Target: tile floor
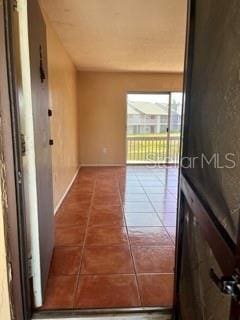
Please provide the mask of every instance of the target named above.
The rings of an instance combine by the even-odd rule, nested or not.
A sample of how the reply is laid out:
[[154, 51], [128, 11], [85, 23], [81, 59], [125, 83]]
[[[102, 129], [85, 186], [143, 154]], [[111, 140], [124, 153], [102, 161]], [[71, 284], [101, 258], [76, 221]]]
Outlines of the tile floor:
[[178, 174], [178, 169], [172, 167], [150, 168], [143, 166], [129, 166], [124, 167], [82, 168], [79, 173], [70, 191], [56, 216], [56, 230], [55, 247], [45, 297], [43, 309], [90, 308], [106, 308], [172, 306], [174, 259], [174, 252]]

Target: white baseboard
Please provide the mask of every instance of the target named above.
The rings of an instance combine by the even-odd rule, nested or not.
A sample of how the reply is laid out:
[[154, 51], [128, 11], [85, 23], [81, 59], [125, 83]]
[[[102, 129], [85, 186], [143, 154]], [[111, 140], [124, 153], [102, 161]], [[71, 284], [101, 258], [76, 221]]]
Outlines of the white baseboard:
[[63, 195], [59, 202], [54, 210], [54, 216], [62, 204], [66, 196], [73, 184], [78, 174], [81, 167], [82, 166], [79, 166], [71, 181]]

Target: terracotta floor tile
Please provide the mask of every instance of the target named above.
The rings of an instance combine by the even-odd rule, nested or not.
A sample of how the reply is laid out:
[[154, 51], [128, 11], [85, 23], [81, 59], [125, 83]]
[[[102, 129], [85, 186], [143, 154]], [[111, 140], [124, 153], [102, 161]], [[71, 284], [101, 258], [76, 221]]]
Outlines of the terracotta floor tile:
[[158, 215], [161, 221], [165, 227], [176, 227], [176, 213], [158, 213]]
[[117, 179], [113, 178], [114, 179], [110, 178], [109, 178], [104, 180], [103, 179], [99, 180], [96, 180], [95, 188], [97, 189], [100, 188], [100, 189], [102, 188], [106, 188], [110, 187], [114, 188], [118, 188], [118, 184]]
[[146, 182], [157, 183], [159, 183], [160, 180], [155, 176], [153, 175], [137, 175], [139, 181], [143, 184]]
[[174, 197], [170, 192], [165, 192], [167, 193], [157, 194], [148, 194], [148, 199], [149, 197], [150, 201], [155, 202], [175, 202], [176, 204], [176, 199]]
[[135, 187], [141, 187], [141, 185], [139, 181], [137, 180], [126, 180], [124, 184], [121, 185], [121, 187], [132, 187], [130, 186]]
[[164, 246], [170, 246], [173, 244], [171, 238], [167, 232], [164, 227], [128, 227], [128, 234], [131, 246], [132, 245], [148, 245], [153, 246], [151, 245]]
[[116, 177], [116, 170], [115, 168], [113, 169], [110, 168], [106, 170], [106, 167], [101, 170], [98, 170], [97, 177], [97, 179], [105, 180], [109, 179], [113, 179], [111, 178]]
[[66, 199], [66, 205], [78, 206], [81, 207], [83, 205], [88, 205], [91, 201], [92, 195], [91, 197], [89, 196], [85, 197], [81, 195], [81, 197], [75, 196], [71, 199], [72, 198]]
[[79, 187], [75, 188], [73, 188], [66, 197], [64, 201], [65, 202], [79, 202], [87, 200], [87, 201], [91, 201], [92, 195], [94, 193], [91, 193], [81, 192], [81, 188]]
[[152, 172], [148, 170], [144, 170], [140, 168], [139, 167], [139, 171], [135, 171], [135, 173], [139, 180], [145, 180], [154, 179], [156, 178], [153, 172]]
[[123, 215], [123, 211], [121, 206], [119, 205], [93, 205], [93, 206], [90, 213], [96, 215], [107, 214], [121, 216]]
[[50, 276], [48, 280], [45, 296], [43, 307], [43, 309], [56, 309], [73, 308], [74, 299], [74, 295], [76, 290], [77, 280], [78, 276]]
[[101, 180], [103, 179], [99, 180], [96, 181], [95, 190], [96, 193], [114, 193], [118, 193], [119, 189], [119, 188], [118, 184], [117, 179], [107, 178], [109, 179]]
[[164, 246], [160, 247], [154, 246], [150, 247], [140, 246], [132, 246], [132, 252], [137, 273], [173, 273], [174, 265], [174, 256], [175, 254], [174, 247], [168, 247]]
[[92, 212], [89, 218], [89, 221], [88, 226], [91, 227], [95, 226], [96, 227], [100, 227], [107, 226], [111, 227], [120, 226], [125, 226], [124, 214], [115, 214], [103, 213], [99, 214], [99, 213]]
[[147, 196], [148, 195], [142, 194], [125, 194], [123, 198], [123, 202], [148, 202], [149, 200]]
[[124, 244], [128, 242], [127, 237], [127, 232], [125, 227], [90, 227], [87, 229], [86, 244], [87, 245], [102, 245], [100, 246], [107, 245], [117, 245]]
[[96, 176], [97, 175], [91, 175], [79, 174], [74, 182], [73, 187], [76, 186], [81, 186], [87, 183], [87, 184], [92, 183], [94, 183]]
[[87, 211], [90, 207], [91, 202], [87, 200], [85, 201], [81, 201], [81, 203], [75, 202], [71, 203], [71, 202], [64, 203], [63, 206], [64, 211], [78, 212], [81, 211], [81, 212], [83, 211]]
[[69, 227], [62, 227], [56, 228], [55, 237], [55, 245], [58, 246], [65, 246], [69, 245], [74, 246], [79, 246], [83, 244], [84, 237], [85, 233], [85, 227], [77, 226], [71, 226]]
[[176, 213], [177, 211], [177, 203], [175, 202], [168, 202], [161, 201], [157, 202], [152, 202], [152, 204], [156, 212], [159, 213], [165, 212], [168, 213]]
[[122, 175], [118, 177], [118, 180], [120, 184], [125, 184], [127, 182], [134, 181], [138, 181], [138, 179], [135, 174], [125, 174], [127, 175]]
[[84, 276], [80, 276], [75, 302], [75, 307], [80, 308], [103, 308], [132, 307], [136, 307], [140, 306], [140, 301], [138, 293], [136, 278], [134, 275], [112, 275], [100, 276], [96, 275], [90, 276]]
[[80, 269], [80, 265], [82, 253], [82, 247], [55, 247], [51, 264], [50, 274], [53, 275], [57, 276], [62, 275], [77, 275]]
[[155, 213], [126, 213], [125, 215], [126, 221], [126, 225], [129, 227], [149, 227], [162, 226], [162, 224], [157, 214]]
[[151, 213], [155, 212], [155, 210], [149, 200], [148, 202], [125, 202], [124, 207], [124, 211], [127, 213]]
[[164, 186], [150, 187], [144, 187], [145, 192], [148, 194], [164, 194], [168, 191], [166, 187], [163, 185]]
[[141, 183], [142, 186], [145, 187], [158, 187], [162, 188], [163, 186], [162, 182], [158, 180], [142, 180]]
[[68, 196], [69, 198], [73, 197], [77, 197], [84, 198], [86, 195], [87, 199], [90, 199], [91, 198], [93, 194], [93, 190], [89, 191], [82, 190], [80, 186], [75, 186], [74, 188], [70, 190], [70, 192]]
[[86, 186], [90, 186], [94, 185], [96, 179], [96, 175], [78, 175], [78, 176], [73, 185], [72, 188], [76, 186], [82, 187]]
[[109, 190], [103, 190], [99, 188], [96, 188], [94, 194], [94, 200], [100, 201], [100, 200], [104, 199], [104, 202], [106, 202], [104, 198], [107, 196], [107, 198], [111, 197], [112, 198], [119, 198], [119, 190], [118, 188], [116, 189], [109, 188]]
[[178, 186], [178, 182], [176, 178], [176, 180], [174, 179], [170, 179], [165, 182], [163, 182], [167, 187], [167, 188], [171, 187], [169, 188], [177, 188]]
[[83, 183], [83, 184], [78, 186], [80, 192], [88, 193], [92, 193], [94, 189], [94, 183], [87, 184]]
[[109, 194], [116, 193], [114, 194], [118, 195], [119, 189], [119, 187], [117, 186], [109, 186], [111, 185], [107, 186], [98, 187], [95, 189], [95, 193], [96, 195], [103, 194]]
[[[151, 169], [144, 166], [132, 166], [130, 167], [111, 167], [81, 168], [77, 177], [55, 218], [56, 226], [55, 243], [56, 243], [47, 286], [44, 309], [83, 308], [104, 308], [137, 307], [141, 306], [135, 272], [136, 267], [140, 294], [141, 293], [142, 306], [172, 306], [173, 276], [167, 273], [173, 273], [174, 263], [174, 241], [177, 195], [177, 168], [161, 168]], [[121, 204], [121, 198], [126, 209], [124, 214]], [[80, 278], [76, 277], [80, 270]], [[170, 212], [174, 207], [174, 213]], [[125, 218], [127, 223], [125, 228]], [[129, 249], [129, 240], [131, 245]]]
[[108, 181], [108, 180], [112, 182], [114, 179], [115, 181], [117, 177], [115, 172], [98, 172], [97, 176], [96, 177], [97, 181], [101, 181], [105, 182]]
[[124, 188], [120, 188], [121, 191], [127, 194], [145, 194], [145, 193], [144, 189], [140, 186], [127, 186], [129, 185], [125, 186]]
[[112, 185], [116, 185], [117, 183], [117, 177], [116, 179], [115, 175], [110, 174], [105, 180], [101, 175], [101, 178], [97, 177], [96, 182], [96, 186], [101, 186]]
[[130, 251], [129, 246], [125, 245], [120, 246], [108, 246], [100, 247], [102, 246], [92, 247], [85, 247], [83, 254], [83, 258], [81, 270], [81, 274], [132, 274], [134, 273], [132, 257]]
[[56, 227], [61, 227], [75, 225], [79, 225], [83, 227], [86, 227], [88, 216], [86, 211], [83, 212], [85, 213], [78, 213], [66, 212], [59, 214], [56, 215], [55, 219]]
[[167, 187], [167, 190], [171, 193], [177, 196], [177, 191], [178, 191], [177, 187]]
[[178, 175], [174, 173], [175, 174], [171, 173], [173, 174], [169, 174], [164, 180], [164, 183], [172, 182], [176, 182], [174, 183], [178, 184]]
[[172, 307], [173, 303], [173, 296], [174, 274], [145, 274], [143, 275], [137, 275], [139, 287], [139, 290], [143, 306], [154, 307]]
[[176, 227], [166, 227], [166, 229], [168, 233], [172, 239], [175, 244], [176, 232]]
[[93, 199], [93, 206], [102, 205], [120, 205], [120, 198], [119, 193], [117, 194], [114, 193], [110, 194], [111, 193], [107, 194], [99, 195], [96, 194]]

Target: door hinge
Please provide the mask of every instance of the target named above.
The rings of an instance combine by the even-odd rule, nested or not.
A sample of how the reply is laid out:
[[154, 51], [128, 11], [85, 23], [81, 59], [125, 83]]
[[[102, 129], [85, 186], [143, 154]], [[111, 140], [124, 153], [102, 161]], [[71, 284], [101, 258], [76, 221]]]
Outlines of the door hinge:
[[17, 0], [13, 0], [13, 9], [16, 11], [18, 11], [18, 1]]
[[21, 153], [23, 157], [26, 153], [26, 148], [25, 135], [23, 134], [21, 134]]
[[218, 277], [213, 269], [211, 269], [210, 272], [210, 277], [223, 294], [230, 295], [233, 299], [239, 303], [240, 301], [240, 273], [237, 271], [234, 272], [232, 276], [224, 276], [220, 278]]
[[19, 171], [18, 170], [17, 177], [18, 184], [22, 184], [22, 179], [23, 175], [22, 177], [22, 173], [23, 172]]
[[46, 77], [43, 64], [43, 58], [42, 51], [42, 47], [41, 44], [39, 48], [40, 62], [39, 70], [40, 72], [40, 77], [41, 83], [45, 82], [43, 81], [46, 80]]
[[28, 271], [27, 269], [28, 274], [28, 278], [31, 278], [33, 276], [32, 269], [32, 256], [28, 257]]

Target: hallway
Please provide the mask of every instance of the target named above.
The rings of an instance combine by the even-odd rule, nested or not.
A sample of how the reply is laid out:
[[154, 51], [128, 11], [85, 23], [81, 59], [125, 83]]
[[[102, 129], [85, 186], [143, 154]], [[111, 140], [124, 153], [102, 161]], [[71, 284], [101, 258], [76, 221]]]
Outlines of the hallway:
[[55, 237], [55, 248], [50, 271], [43, 309], [90, 308], [154, 307], [171, 307], [172, 303], [174, 262], [174, 245], [175, 237], [178, 169], [174, 167], [151, 168], [146, 166], [130, 166], [126, 167], [89, 167], [81, 168], [75, 181], [63, 204], [55, 217], [56, 230]]

